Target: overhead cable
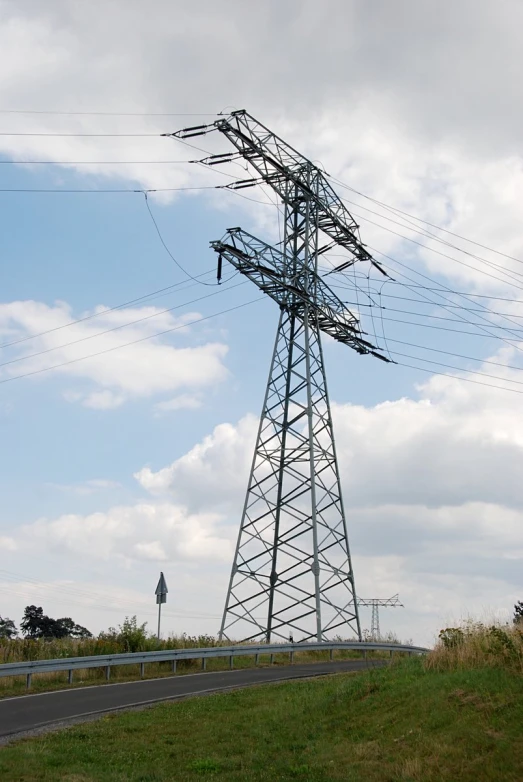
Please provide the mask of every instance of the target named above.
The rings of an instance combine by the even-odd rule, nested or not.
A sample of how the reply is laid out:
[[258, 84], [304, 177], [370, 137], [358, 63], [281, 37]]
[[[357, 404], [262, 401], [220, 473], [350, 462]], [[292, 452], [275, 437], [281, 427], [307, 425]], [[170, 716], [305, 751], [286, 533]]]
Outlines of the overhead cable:
[[249, 305], [257, 301], [261, 301], [264, 297], [259, 297], [242, 304], [234, 306], [210, 315], [202, 317], [175, 327], [134, 340], [121, 345], [114, 346], [98, 352], [59, 363], [50, 367], [46, 367], [19, 375], [13, 376], [0, 380], [0, 384], [11, 382], [16, 380], [50, 371], [74, 364], [78, 362], [119, 350], [132, 345], [144, 342], [149, 340], [208, 320], [214, 317], [234, 311]]

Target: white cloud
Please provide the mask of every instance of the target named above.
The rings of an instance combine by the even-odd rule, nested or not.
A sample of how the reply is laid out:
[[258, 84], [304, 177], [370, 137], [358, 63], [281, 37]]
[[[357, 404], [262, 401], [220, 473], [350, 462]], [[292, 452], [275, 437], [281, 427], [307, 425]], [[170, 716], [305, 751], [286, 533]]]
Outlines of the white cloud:
[[138, 543], [133, 547], [139, 559], [149, 559], [156, 562], [168, 561], [167, 555], [163, 547], [159, 541], [153, 541], [146, 543]]
[[88, 486], [94, 489], [99, 489], [101, 490], [118, 488], [122, 485], [119, 482], [111, 480], [103, 479], [91, 479], [86, 482]]
[[105, 491], [121, 488], [120, 482], [103, 479], [92, 479], [78, 484], [63, 484], [48, 482], [45, 486], [65, 494], [72, 494], [80, 496], [86, 496]]
[[[0, 334], [5, 342], [16, 342], [0, 368], [0, 375], [7, 379], [26, 374], [41, 379], [50, 377], [44, 370], [48, 367], [57, 367], [53, 372], [77, 381], [75, 388], [64, 390], [66, 401], [80, 402], [85, 406], [101, 410], [116, 408], [128, 400], [169, 393], [183, 388], [202, 389], [222, 381], [228, 376], [223, 362], [227, 351], [227, 345], [216, 341], [190, 346], [178, 344], [192, 338], [194, 328], [186, 325], [200, 318], [197, 313], [186, 312], [179, 316], [151, 306], [107, 312], [102, 306], [95, 308], [98, 317], [69, 326], [66, 331], [61, 328], [75, 319], [68, 304], [57, 302], [54, 306], [32, 301], [19, 301], [0, 305]], [[155, 334], [172, 329], [174, 334], [161, 337]], [[169, 336], [175, 344], [167, 342]]]
[[11, 552], [16, 551], [18, 547], [16, 541], [12, 537], [6, 536], [0, 536], [0, 552]]
[[143, 468], [134, 475], [141, 486], [155, 496], [170, 493], [180, 502], [192, 508], [209, 507], [225, 507], [229, 510], [245, 489], [248, 467], [251, 460], [257, 431], [257, 419], [249, 414], [239, 422], [237, 426], [227, 423], [218, 425], [211, 434], [172, 464], [155, 473], [148, 467]]
[[123, 394], [116, 394], [108, 390], [100, 392], [94, 392], [87, 395], [83, 400], [84, 406], [94, 409], [105, 410], [114, 409], [122, 405], [127, 400]]
[[[271, 0], [258, 10], [254, 24], [251, 7], [236, 0], [216, 4], [203, 0], [191, 5], [157, 0], [162, 28], [139, 5], [118, 0], [100, 13], [95, 5], [59, 0], [44, 5], [3, 0], [0, 45], [8, 63], [0, 81], [1, 105], [135, 112], [212, 112], [243, 106], [354, 187], [511, 254], [523, 253], [519, 214], [523, 185], [520, 143], [523, 119], [516, 75], [523, 66], [518, 30], [523, 12], [517, 0], [504, 0], [496, 5], [465, 0], [449, 9], [443, 18], [435, 5], [424, 3], [413, 9], [407, 0], [396, 2], [393, 10], [386, 0], [367, 6], [352, 0], [328, 0], [320, 5], [307, 1], [290, 10]], [[78, 160], [147, 160], [190, 159], [202, 154], [169, 138], [65, 138], [2, 136], [2, 152], [19, 159]], [[154, 133], [176, 130], [181, 125], [212, 121], [213, 117], [64, 116], [4, 114], [4, 131]], [[106, 175], [151, 188], [220, 183], [225, 180], [203, 167], [134, 164], [107, 166], [79, 166], [96, 184]], [[494, 280], [456, 263], [411, 247], [431, 268], [483, 289]], [[386, 252], [403, 248], [404, 241], [366, 222], [375, 218], [360, 209], [365, 241]], [[253, 205], [223, 190], [211, 196], [215, 205], [237, 211]], [[222, 152], [225, 140], [212, 133], [196, 145]], [[412, 237], [413, 229], [400, 218], [403, 228], [387, 223], [393, 229]], [[489, 254], [487, 260], [517, 269], [508, 259]], [[346, 196], [369, 207], [362, 199], [345, 192]], [[242, 178], [238, 165], [228, 171]], [[249, 68], [238, 66], [248, 56]]]
[[22, 528], [20, 538], [28, 548], [35, 546], [53, 552], [109, 561], [117, 561], [126, 566], [138, 560], [172, 561], [177, 560], [203, 561], [211, 559], [215, 561], [228, 561], [232, 553], [230, 534], [222, 529], [220, 516], [211, 512], [196, 514], [187, 512], [183, 506], [167, 503], [141, 503], [136, 505], [114, 507], [105, 512], [97, 512], [84, 516], [77, 514], [67, 514], [51, 520], [41, 519]]
[[199, 409], [202, 405], [202, 401], [198, 397], [185, 394], [182, 394], [168, 400], [160, 402], [155, 405], [155, 409], [160, 413], [175, 411], [183, 409]]
[[[516, 257], [523, 254], [520, 208], [523, 192], [521, 141], [523, 120], [518, 77], [523, 65], [520, 31], [523, 9], [516, 0], [493, 3], [464, 0], [442, 13], [437, 4], [378, 0], [369, 5], [352, 0], [303, 1], [297, 8], [270, 0], [258, 7], [255, 24], [251, 6], [238, 0], [182, 2], [158, 0], [153, 16], [138, 2], [88, 3], [3, 0], [0, 4], [0, 42], [6, 64], [0, 75], [0, 105], [65, 110], [215, 112], [232, 103], [244, 107], [352, 187]], [[333, 409], [358, 580], [362, 594], [400, 592], [410, 610], [428, 623], [456, 606], [509, 605], [520, 582], [523, 434], [519, 397], [436, 376], [420, 390], [420, 400], [405, 398], [372, 407], [336, 404]], [[146, 466], [136, 474], [140, 484], [154, 495], [173, 495], [175, 505], [149, 503], [87, 516], [75, 515], [37, 524], [42, 544], [94, 557], [115, 555], [126, 562], [165, 556], [197, 557], [229, 540], [219, 521], [203, 521], [218, 510], [237, 526], [258, 422], [248, 416], [235, 425], [224, 423], [177, 461], [156, 473]], [[114, 408], [128, 400], [156, 396], [156, 412], [195, 407], [202, 391], [225, 378], [225, 344], [193, 344], [183, 328], [172, 344], [153, 340], [55, 370], [67, 381], [66, 399], [100, 409]], [[497, 293], [507, 288], [491, 276], [510, 269], [513, 299], [521, 293], [520, 264], [479, 247], [465, 246], [497, 267], [459, 254], [473, 269], [409, 244], [369, 221], [376, 221], [411, 238], [416, 232], [411, 223], [341, 188], [362, 227], [363, 240], [377, 249], [478, 292]], [[203, 154], [168, 138], [125, 138], [0, 136], [0, 152], [10, 158], [72, 161], [189, 159]], [[192, 117], [131, 117], [3, 115], [3, 132], [158, 133], [201, 121]], [[194, 165], [92, 165], [75, 168], [87, 174], [88, 187], [102, 185], [107, 177], [151, 188], [212, 184], [227, 180]], [[0, 307], [0, 328], [4, 342], [59, 326], [73, 317], [66, 303], [14, 302]], [[141, 337], [182, 322], [168, 313], [133, 327], [2, 368], [3, 377], [76, 358], [84, 350], [120, 346], [124, 338]], [[221, 210], [250, 209], [269, 239], [275, 233], [275, 218], [232, 193], [211, 193], [212, 203]], [[68, 340], [90, 336], [103, 322], [108, 328], [157, 311], [143, 306], [68, 329]], [[13, 358], [30, 353], [29, 344], [44, 350], [62, 345], [57, 333], [16, 347]], [[195, 143], [212, 151], [228, 150], [224, 139], [213, 133]], [[182, 531], [174, 547], [168, 515], [174, 515]], [[50, 169], [50, 184], [60, 184], [61, 171]], [[496, 367], [496, 373], [516, 381], [518, 374]], [[430, 243], [441, 251], [456, 257], [459, 250]], [[234, 165], [227, 170], [240, 178], [245, 175]]]
[[[382, 610], [382, 629], [393, 628], [402, 637], [429, 644], [435, 631], [467, 614], [507, 617], [519, 594], [523, 556], [523, 496], [520, 490], [523, 447], [523, 429], [518, 423], [517, 402], [499, 393], [437, 377], [422, 389], [420, 400], [402, 399], [369, 407], [334, 404], [333, 410], [349, 531], [359, 594], [365, 597], [387, 597], [398, 592], [406, 609]], [[199, 604], [218, 616], [224, 598], [257, 427], [256, 417], [249, 415], [234, 424], [222, 424], [174, 463], [156, 472], [147, 467], [135, 474], [139, 484], [158, 499], [87, 515], [71, 514], [27, 525], [13, 541], [20, 548], [75, 558], [133, 570], [156, 563], [166, 569], [197, 566], [198, 579], [212, 579], [211, 594]], [[371, 618], [362, 608], [362, 623], [367, 628]]]
[[[420, 400], [404, 398], [370, 407], [334, 404], [333, 413], [348, 523], [359, 593], [365, 597], [387, 597], [398, 592], [406, 606], [406, 613], [387, 618], [388, 623], [412, 637], [414, 616], [418, 632], [429, 642], [428, 632], [451, 617], [469, 613], [500, 613], [507, 616], [520, 588], [523, 559], [523, 495], [520, 477], [523, 466], [523, 435], [518, 402], [507, 395], [447, 378], [434, 378], [420, 390]], [[146, 467], [134, 476], [151, 494], [169, 494], [196, 513], [217, 507], [226, 513], [234, 529], [239, 523], [257, 425], [254, 416], [247, 416], [236, 425], [223, 424], [185, 455], [156, 473]]]

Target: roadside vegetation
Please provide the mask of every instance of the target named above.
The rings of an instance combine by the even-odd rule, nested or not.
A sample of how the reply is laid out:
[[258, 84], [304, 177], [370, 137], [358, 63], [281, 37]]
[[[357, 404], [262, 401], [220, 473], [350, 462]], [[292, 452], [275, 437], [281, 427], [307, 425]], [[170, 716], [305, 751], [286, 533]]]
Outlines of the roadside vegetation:
[[[41, 629], [33, 623], [33, 632], [21, 638], [14, 635], [0, 637], [0, 663], [24, 662], [37, 660], [178, 649], [207, 648], [229, 644], [209, 635], [190, 636], [186, 634], [160, 639], [147, 631], [147, 623], [139, 624], [134, 616], [124, 620], [122, 624], [99, 634], [96, 638], [82, 627], [82, 635], [49, 638], [41, 634]], [[105, 683], [105, 667], [75, 671], [72, 686], [68, 681], [68, 672], [36, 674], [32, 677], [31, 692], [40, 692], [71, 687]], [[0, 698], [26, 694], [26, 676], [0, 677]], [[111, 666], [111, 682], [133, 681], [141, 677], [140, 664], [120, 666]], [[149, 663], [145, 666], [144, 678], [156, 678], [173, 675], [171, 662]], [[328, 652], [301, 652], [295, 654], [295, 662], [320, 662], [328, 659]], [[176, 672], [180, 675], [197, 672], [201, 667], [201, 659], [178, 661]], [[227, 657], [207, 660], [207, 671], [227, 670], [230, 665]], [[37, 608], [38, 616], [43, 616], [42, 626], [55, 628], [57, 622], [79, 627], [70, 620], [50, 620]], [[234, 668], [247, 668], [254, 666], [254, 657], [242, 656], [234, 659]], [[361, 659], [361, 652], [337, 651], [334, 659]], [[289, 653], [274, 654], [273, 665], [289, 664]], [[270, 655], [260, 655], [259, 665], [269, 665]], [[389, 643], [400, 643], [392, 634], [380, 640]], [[389, 654], [368, 652], [369, 659], [376, 659]], [[34, 606], [29, 606], [26, 610], [31, 616], [35, 615]]]
[[438, 671], [461, 670], [468, 670], [484, 668], [501, 668], [519, 674], [523, 674], [523, 616], [521, 620], [517, 619], [511, 624], [486, 624], [470, 620], [460, 626], [442, 630], [439, 635], [439, 640], [432, 653], [426, 657], [425, 666], [429, 669]]
[[443, 649], [436, 667], [429, 657], [404, 659], [384, 668], [375, 668], [359, 674], [340, 674], [320, 679], [266, 686], [156, 706], [149, 709], [107, 716], [94, 722], [18, 742], [0, 749], [0, 779], [26, 782], [194, 782], [205, 779], [227, 782], [272, 782], [278, 780], [317, 782], [410, 782], [519, 782], [523, 777], [523, 677], [498, 657], [498, 663], [468, 668], [457, 666], [450, 652], [447, 666], [441, 664], [448, 650]]
[[391, 665], [354, 674], [339, 674], [319, 679], [266, 686], [154, 706], [145, 710], [109, 715], [94, 722], [16, 742], [0, 749], [0, 779], [24, 782], [193, 782], [206, 778], [226, 782], [293, 780], [312, 782], [478, 782], [521, 782], [523, 771], [523, 616], [516, 611], [513, 623], [504, 625], [471, 622], [442, 630], [431, 654], [410, 658], [396, 656]]

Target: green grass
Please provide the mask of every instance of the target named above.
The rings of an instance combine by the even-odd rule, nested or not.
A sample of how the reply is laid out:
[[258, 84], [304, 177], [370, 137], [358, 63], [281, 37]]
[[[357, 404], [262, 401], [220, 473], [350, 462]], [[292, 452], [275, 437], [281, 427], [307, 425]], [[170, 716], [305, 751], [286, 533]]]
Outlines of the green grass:
[[418, 658], [359, 674], [344, 674], [320, 679], [266, 686], [156, 706], [146, 710], [108, 716], [97, 721], [0, 748], [0, 780], [23, 782], [190, 782], [207, 779], [231, 782], [287, 780], [368, 782], [521, 782], [523, 778], [523, 678], [516, 673], [496, 667], [442, 671], [429, 668]]

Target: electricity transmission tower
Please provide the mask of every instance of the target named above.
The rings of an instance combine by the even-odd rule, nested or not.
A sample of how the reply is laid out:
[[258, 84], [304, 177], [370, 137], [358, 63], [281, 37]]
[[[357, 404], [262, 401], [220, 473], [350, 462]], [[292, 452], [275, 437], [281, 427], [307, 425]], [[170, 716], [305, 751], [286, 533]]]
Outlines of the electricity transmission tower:
[[320, 336], [322, 331], [361, 354], [371, 354], [388, 362], [371, 343], [364, 339], [357, 319], [329, 287], [318, 271], [318, 258], [334, 247], [348, 250], [348, 258], [339, 268], [346, 268], [358, 261], [370, 263], [383, 271], [360, 242], [357, 224], [329, 183], [323, 171], [243, 110], [237, 111], [210, 124], [188, 128], [169, 135], [183, 139], [217, 130], [231, 142], [236, 152], [210, 156], [199, 162], [212, 165], [241, 159], [254, 167], [256, 177], [230, 183], [227, 188], [240, 189], [258, 184], [270, 185], [283, 204], [283, 239], [276, 248], [238, 228], [229, 229], [221, 240], [210, 243], [219, 256], [218, 280], [224, 258], [279, 304], [280, 316], [219, 638], [254, 640], [286, 639], [290, 633], [306, 639], [326, 640], [334, 634], [349, 633], [361, 640], [360, 624]]
[[357, 598], [357, 602], [359, 606], [368, 606], [372, 607], [371, 629], [370, 634], [373, 641], [380, 641], [379, 607], [403, 607], [403, 604], [399, 600], [399, 595], [397, 594], [392, 597], [387, 599], [371, 599]]

